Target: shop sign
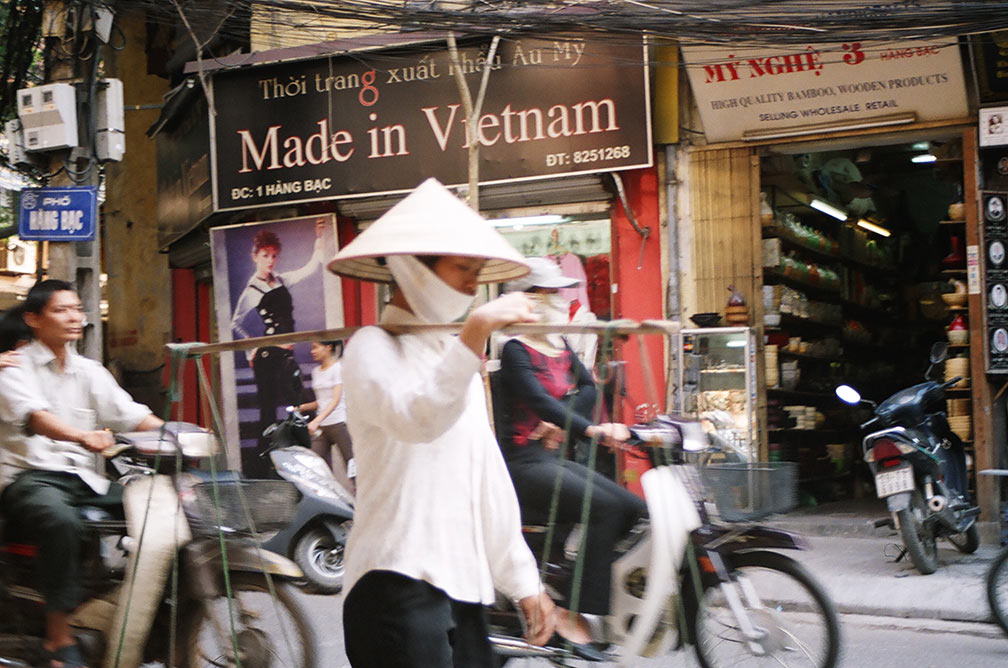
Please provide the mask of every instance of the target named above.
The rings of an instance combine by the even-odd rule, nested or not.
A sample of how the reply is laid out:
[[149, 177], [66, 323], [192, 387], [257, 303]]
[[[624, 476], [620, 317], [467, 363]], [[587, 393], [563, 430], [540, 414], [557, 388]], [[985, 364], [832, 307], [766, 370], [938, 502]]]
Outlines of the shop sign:
[[175, 123], [160, 130], [157, 135], [156, 151], [158, 193], [157, 201], [158, 241], [159, 248], [164, 248], [187, 233], [212, 213], [211, 183], [210, 174], [209, 127], [206, 122], [207, 106], [201, 94], [193, 97], [193, 102]]
[[[448, 50], [438, 45], [423, 51], [366, 53], [259, 66], [215, 74], [212, 81], [217, 114], [211, 117], [215, 211], [409, 190], [431, 175], [450, 185], [468, 183], [468, 136], [463, 110]], [[643, 37], [621, 37], [617, 39], [533, 38], [524, 37], [502, 40], [492, 62], [487, 62], [487, 43], [460, 48], [461, 69], [474, 97], [485, 69], [489, 69], [489, 80], [481, 115], [473, 131], [480, 142], [480, 183], [491, 183], [643, 167], [652, 164], [648, 75]]]
[[981, 193], [983, 221], [984, 275], [984, 298], [986, 303], [987, 321], [986, 342], [987, 352], [987, 372], [993, 374], [1008, 374], [1008, 255], [1008, 192], [985, 191]]
[[97, 186], [70, 186], [64, 187], [26, 188], [21, 191], [19, 213], [19, 227], [18, 236], [23, 240], [68, 242], [66, 241], [89, 241], [94, 239], [97, 216]]
[[898, 122], [941, 120], [968, 117], [966, 92], [959, 48], [954, 39], [931, 42], [886, 43], [874, 42], [742, 47], [685, 45], [681, 48], [707, 139], [713, 142], [756, 139], [799, 134], [803, 127], [815, 131], [894, 124]]
[[979, 97], [981, 103], [1008, 101], [1008, 31], [998, 31], [972, 36], [970, 42], [972, 55], [977, 76], [977, 85]]

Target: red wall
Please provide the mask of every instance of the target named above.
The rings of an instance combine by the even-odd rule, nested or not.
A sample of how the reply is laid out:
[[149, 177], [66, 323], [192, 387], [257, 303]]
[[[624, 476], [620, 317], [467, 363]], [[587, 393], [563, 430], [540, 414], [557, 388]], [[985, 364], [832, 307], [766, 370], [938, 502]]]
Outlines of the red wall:
[[[372, 283], [351, 278], [341, 277], [341, 284], [343, 299], [345, 326], [357, 326], [377, 323], [377, 305], [375, 295], [376, 286]], [[355, 222], [351, 219], [342, 217], [337, 220], [339, 247], [344, 247], [354, 239], [357, 233]]]
[[[613, 236], [612, 280], [618, 291], [613, 295], [614, 317], [638, 321], [664, 318], [658, 188], [658, 178], [655, 168], [620, 173], [630, 207], [640, 228], [650, 228], [650, 235], [644, 243], [642, 252], [642, 238], [631, 224], [618, 197], [614, 200], [612, 216]], [[664, 407], [665, 385], [664, 342], [659, 335], [642, 336], [645, 350], [643, 354], [637, 337], [633, 337], [622, 345], [620, 359], [626, 360], [627, 380], [627, 396], [622, 417], [624, 421], [632, 421], [634, 406], [643, 403], [656, 403], [660, 412]]]
[[[178, 343], [199, 341], [211, 342], [211, 316], [210, 312], [211, 296], [211, 284], [197, 281], [193, 269], [172, 269], [172, 312], [173, 316], [172, 335], [173, 341]], [[193, 361], [184, 361], [183, 386], [175, 389], [181, 393], [181, 403], [172, 407], [172, 418], [210, 427], [211, 417], [201, 406], [196, 369]], [[171, 387], [171, 358], [166, 358], [164, 387]], [[205, 357], [203, 362], [208, 378], [213, 378], [213, 358]]]

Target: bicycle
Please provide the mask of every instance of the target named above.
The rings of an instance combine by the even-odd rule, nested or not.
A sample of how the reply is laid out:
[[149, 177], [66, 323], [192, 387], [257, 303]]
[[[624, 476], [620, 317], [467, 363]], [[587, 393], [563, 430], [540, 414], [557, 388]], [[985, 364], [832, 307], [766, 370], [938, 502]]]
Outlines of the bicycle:
[[[986, 591], [994, 621], [1008, 634], [1008, 546], [1005, 546], [992, 563], [986, 577]], [[1008, 477], [1008, 469], [990, 469], [979, 472], [982, 474]]]

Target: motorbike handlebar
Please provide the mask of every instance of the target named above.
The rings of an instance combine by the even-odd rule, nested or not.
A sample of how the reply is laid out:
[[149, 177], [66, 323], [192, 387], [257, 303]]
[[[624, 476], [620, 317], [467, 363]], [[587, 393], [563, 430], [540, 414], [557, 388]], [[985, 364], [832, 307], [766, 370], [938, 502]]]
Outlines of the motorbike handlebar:
[[868, 428], [878, 421], [878, 417], [874, 417], [859, 426], [862, 431]]
[[960, 382], [964, 378], [961, 376], [957, 376], [939, 385], [942, 390], [953, 386]]

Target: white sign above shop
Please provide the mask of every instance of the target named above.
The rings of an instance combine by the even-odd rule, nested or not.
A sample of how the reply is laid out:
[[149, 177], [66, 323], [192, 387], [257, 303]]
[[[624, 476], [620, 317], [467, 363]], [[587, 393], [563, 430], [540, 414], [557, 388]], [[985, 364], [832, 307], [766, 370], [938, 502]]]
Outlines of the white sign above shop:
[[887, 43], [877, 42], [739, 47], [682, 45], [682, 53], [708, 141], [715, 142], [746, 140], [752, 141], [868, 127], [905, 124], [913, 122], [965, 118], [968, 114], [966, 92], [959, 47], [953, 38], [930, 42]]

